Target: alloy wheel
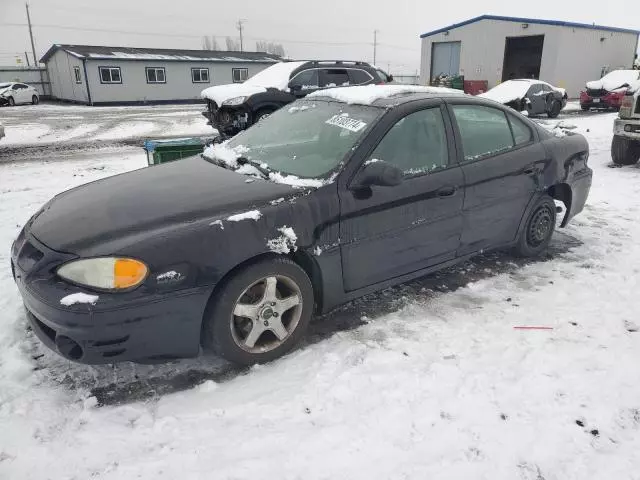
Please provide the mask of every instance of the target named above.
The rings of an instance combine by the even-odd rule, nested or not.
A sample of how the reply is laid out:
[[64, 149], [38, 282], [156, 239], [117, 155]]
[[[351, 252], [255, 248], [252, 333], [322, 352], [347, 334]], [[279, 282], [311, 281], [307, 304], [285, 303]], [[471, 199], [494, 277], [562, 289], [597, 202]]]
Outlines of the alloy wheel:
[[241, 348], [250, 353], [262, 353], [270, 351], [282, 345], [295, 330], [301, 318], [303, 302], [300, 287], [290, 278], [283, 275], [274, 275], [262, 278], [247, 287], [236, 301], [230, 320], [230, 326], [233, 340]]

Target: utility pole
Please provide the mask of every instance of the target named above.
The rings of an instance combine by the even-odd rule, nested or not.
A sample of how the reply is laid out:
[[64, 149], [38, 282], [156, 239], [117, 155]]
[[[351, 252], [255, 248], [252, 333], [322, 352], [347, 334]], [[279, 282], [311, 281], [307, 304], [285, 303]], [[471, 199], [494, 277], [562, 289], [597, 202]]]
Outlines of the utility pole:
[[27, 66], [30, 67], [30, 63], [28, 55], [28, 54], [26, 51], [24, 52], [26, 61], [27, 62]]
[[373, 47], [374, 48], [373, 53], [373, 62], [374, 66], [376, 63], [377, 45], [377, 35], [378, 31], [377, 29], [373, 31], [374, 36], [374, 40]]
[[25, 3], [27, 16], [29, 33], [31, 42], [33, 58], [34, 60], [34, 66], [38, 67], [38, 61], [36, 57], [36, 54], [34, 40], [32, 31], [32, 27], [30, 17], [29, 7], [28, 3], [29, 2]]
[[239, 19], [237, 23], [237, 29], [239, 30], [240, 42], [240, 51], [243, 52], [243, 24], [247, 21], [243, 19]]

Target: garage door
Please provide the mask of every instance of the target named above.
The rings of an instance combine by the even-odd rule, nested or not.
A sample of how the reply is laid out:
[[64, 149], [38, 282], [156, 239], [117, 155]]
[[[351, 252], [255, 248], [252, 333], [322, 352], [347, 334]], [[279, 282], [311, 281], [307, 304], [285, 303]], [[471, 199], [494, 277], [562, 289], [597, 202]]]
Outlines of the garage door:
[[443, 74], [448, 75], [458, 75], [460, 67], [460, 58], [461, 42], [440, 42], [432, 44], [432, 53], [431, 78], [433, 78]]

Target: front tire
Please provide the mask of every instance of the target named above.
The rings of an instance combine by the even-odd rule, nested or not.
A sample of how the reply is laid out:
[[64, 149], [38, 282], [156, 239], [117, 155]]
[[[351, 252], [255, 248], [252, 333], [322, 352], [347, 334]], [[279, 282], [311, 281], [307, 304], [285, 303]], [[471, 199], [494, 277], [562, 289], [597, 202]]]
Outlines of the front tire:
[[15, 106], [15, 101], [13, 97], [8, 97], [8, 105], [12, 107]]
[[293, 261], [285, 257], [280, 257], [261, 261], [244, 267], [232, 276], [211, 299], [205, 315], [202, 333], [203, 347], [211, 349], [220, 356], [234, 363], [246, 365], [269, 362], [283, 355], [292, 349], [304, 335], [313, 313], [314, 305], [314, 294], [311, 282], [305, 271]]
[[546, 250], [551, 240], [556, 224], [556, 207], [552, 198], [545, 194], [535, 205], [528, 217], [516, 245], [515, 251], [518, 256], [525, 257], [534, 257], [539, 255]]
[[34, 95], [32, 97], [32, 104], [34, 105], [38, 105], [39, 101], [39, 100], [38, 96]]
[[612, 159], [615, 165], [632, 165], [637, 163], [640, 158], [640, 141], [631, 140], [621, 136], [615, 135], [614, 136], [612, 141], [611, 150]]

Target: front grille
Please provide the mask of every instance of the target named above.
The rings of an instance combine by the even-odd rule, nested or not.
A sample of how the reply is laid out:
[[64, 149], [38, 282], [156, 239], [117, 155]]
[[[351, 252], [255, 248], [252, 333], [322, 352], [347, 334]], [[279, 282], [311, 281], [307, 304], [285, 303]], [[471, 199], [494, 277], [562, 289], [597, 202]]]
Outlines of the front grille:
[[601, 97], [606, 95], [607, 93], [605, 90], [601, 89], [587, 89], [587, 94], [591, 97]]
[[43, 258], [44, 254], [35, 247], [28, 241], [25, 241], [18, 253], [18, 264], [23, 271], [28, 272], [33, 268], [35, 264]]

